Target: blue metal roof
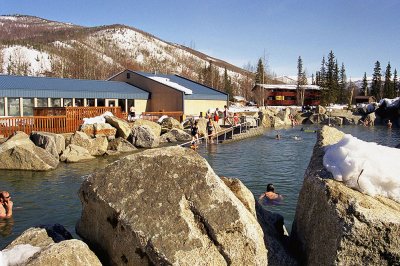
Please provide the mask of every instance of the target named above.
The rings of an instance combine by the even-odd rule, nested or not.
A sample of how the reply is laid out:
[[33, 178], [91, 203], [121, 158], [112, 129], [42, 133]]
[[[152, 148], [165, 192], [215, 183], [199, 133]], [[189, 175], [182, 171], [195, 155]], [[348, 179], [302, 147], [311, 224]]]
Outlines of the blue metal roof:
[[0, 75], [0, 97], [53, 98], [91, 98], [126, 99], [148, 99], [149, 93], [136, 87], [124, 82], [113, 81], [91, 80], [69, 79], [58, 78], [36, 77], [22, 76]]
[[203, 85], [188, 79], [182, 77], [177, 75], [159, 74], [148, 73], [142, 72], [134, 72], [140, 75], [144, 76], [148, 78], [153, 77], [159, 77], [168, 78], [172, 82], [174, 82], [188, 89], [192, 90], [193, 94], [185, 94], [185, 99], [198, 100], [228, 100], [228, 95], [225, 93]]

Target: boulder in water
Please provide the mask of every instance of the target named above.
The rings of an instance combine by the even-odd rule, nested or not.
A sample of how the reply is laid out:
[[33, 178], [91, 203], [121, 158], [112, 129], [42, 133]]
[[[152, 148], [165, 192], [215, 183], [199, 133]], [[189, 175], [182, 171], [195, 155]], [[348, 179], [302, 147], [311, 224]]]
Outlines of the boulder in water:
[[36, 146], [40, 147], [46, 150], [50, 153], [58, 160], [59, 158], [59, 154], [61, 154], [65, 148], [65, 139], [63, 135], [53, 133], [45, 132], [32, 132], [30, 135], [30, 139], [34, 142]]
[[344, 133], [334, 128], [325, 126], [319, 133], [308, 168], [305, 173], [303, 185], [300, 192], [291, 236], [300, 250], [299, 254], [302, 258], [303, 262], [309, 265], [396, 265], [400, 260], [400, 204], [392, 200], [380, 196], [372, 197], [361, 193], [346, 186], [341, 182], [333, 180], [331, 173], [326, 170], [323, 165], [324, 147], [336, 143], [343, 138]]
[[150, 150], [127, 156], [88, 177], [82, 184], [79, 194], [83, 207], [81, 218], [77, 225], [77, 232], [83, 238], [106, 254], [111, 265], [147, 265], [151, 264], [162, 265], [267, 265], [267, 252], [263, 239], [263, 233], [256, 219], [213, 171], [205, 159], [190, 149], [177, 147], [170, 147]]
[[134, 146], [144, 148], [154, 148], [159, 146], [160, 141], [160, 137], [159, 135], [155, 135], [154, 132], [149, 126], [145, 125], [139, 126], [135, 125], [132, 129], [132, 142]]
[[19, 131], [14, 134], [14, 135], [7, 139], [7, 141], [0, 145], [0, 169], [10, 169], [31, 170], [40, 171], [51, 170], [56, 168], [59, 162], [57, 158], [44, 149], [38, 147], [32, 142], [27, 134]]

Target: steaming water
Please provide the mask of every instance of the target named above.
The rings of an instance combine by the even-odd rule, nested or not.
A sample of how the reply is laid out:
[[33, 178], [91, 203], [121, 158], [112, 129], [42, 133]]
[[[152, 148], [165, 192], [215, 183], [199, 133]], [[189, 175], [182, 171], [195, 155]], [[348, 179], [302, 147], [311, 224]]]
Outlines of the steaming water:
[[[239, 178], [253, 193], [257, 197], [264, 191], [268, 183], [274, 183], [276, 191], [284, 195], [284, 203], [279, 206], [267, 207], [284, 215], [286, 227], [290, 231], [297, 203], [298, 194], [301, 188], [304, 173], [309, 161], [316, 138], [316, 134], [303, 132], [297, 127], [283, 130], [270, 130], [261, 136], [237, 142], [222, 145], [216, 144], [200, 148], [199, 153], [205, 157], [218, 175]], [[8, 171], [0, 170], [0, 190], [6, 190], [10, 191], [14, 205], [14, 218], [10, 220], [0, 220], [0, 248], [2, 248], [25, 230], [35, 225], [60, 223], [66, 227], [76, 238], [75, 225], [80, 216], [81, 206], [77, 193], [85, 176], [115, 160], [115, 156], [106, 158], [99, 158], [88, 162], [73, 164], [67, 164], [61, 163], [56, 170], [48, 172]], [[380, 144], [393, 147], [400, 142], [400, 129], [389, 130], [384, 127], [365, 128], [359, 127], [345, 127], [340, 130], [366, 141], [374, 141]], [[276, 133], [282, 135], [282, 140], [275, 140]], [[295, 140], [293, 136], [299, 136], [302, 140]]]

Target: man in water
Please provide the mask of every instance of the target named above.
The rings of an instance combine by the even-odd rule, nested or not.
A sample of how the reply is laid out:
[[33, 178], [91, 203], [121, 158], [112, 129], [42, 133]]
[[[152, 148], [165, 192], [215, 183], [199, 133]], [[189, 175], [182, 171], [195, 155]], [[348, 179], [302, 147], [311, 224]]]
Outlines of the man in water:
[[9, 218], [12, 216], [13, 202], [11, 201], [11, 197], [8, 191], [2, 191], [0, 194], [0, 218]]
[[261, 200], [265, 199], [267, 202], [268, 203], [278, 203], [283, 200], [283, 196], [278, 193], [275, 193], [274, 185], [273, 184], [269, 184], [268, 183], [266, 192], [264, 192], [261, 196], [260, 194], [259, 200]]

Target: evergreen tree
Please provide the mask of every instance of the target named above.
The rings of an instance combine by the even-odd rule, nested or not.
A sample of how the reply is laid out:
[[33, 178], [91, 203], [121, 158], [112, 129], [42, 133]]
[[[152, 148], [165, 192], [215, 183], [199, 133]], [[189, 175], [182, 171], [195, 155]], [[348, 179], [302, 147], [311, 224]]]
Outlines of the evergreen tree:
[[338, 68], [333, 51], [330, 51], [326, 65], [326, 75], [325, 82], [326, 82], [325, 86], [324, 103], [327, 104], [332, 103], [336, 103], [338, 99], [338, 89], [339, 91], [338, 84]]
[[324, 56], [321, 63], [321, 67], [320, 70], [318, 74], [319, 78], [319, 81], [317, 85], [322, 87], [325, 88], [326, 86], [326, 65], [325, 58]]
[[395, 93], [391, 79], [391, 67], [390, 62], [389, 62], [386, 68], [385, 75], [385, 79], [383, 89], [383, 97], [385, 98], [389, 98], [391, 99], [395, 97]]
[[297, 81], [296, 95], [297, 105], [301, 105], [300, 106], [304, 105], [305, 91], [305, 86], [303, 85], [307, 85], [307, 80], [305, 72], [303, 69], [303, 64], [302, 59], [299, 55], [297, 67], [298, 70]]
[[347, 98], [346, 92], [347, 84], [347, 77], [346, 75], [344, 63], [342, 63], [339, 73], [339, 100], [342, 104], [346, 102]]
[[394, 70], [393, 83], [393, 87], [396, 97], [400, 96], [399, 95], [399, 86], [398, 82], [397, 69]]
[[366, 73], [365, 71], [362, 83], [361, 94], [361, 95], [366, 96], [368, 96], [368, 83]]
[[229, 96], [229, 98], [232, 102], [233, 98], [233, 88], [231, 80], [231, 79], [228, 75], [227, 70], [225, 67], [224, 74], [224, 82], [223, 80], [224, 86], [224, 90]]
[[261, 58], [260, 58], [258, 62], [257, 67], [255, 78], [255, 83], [258, 84], [263, 84], [265, 81], [265, 76], [266, 78], [264, 64]]
[[379, 101], [382, 97], [381, 93], [382, 79], [381, 69], [380, 62], [378, 61], [376, 61], [372, 78], [371, 89], [371, 94]]

